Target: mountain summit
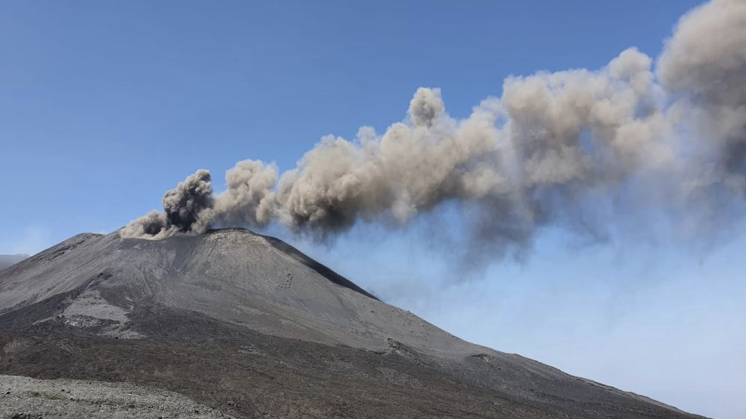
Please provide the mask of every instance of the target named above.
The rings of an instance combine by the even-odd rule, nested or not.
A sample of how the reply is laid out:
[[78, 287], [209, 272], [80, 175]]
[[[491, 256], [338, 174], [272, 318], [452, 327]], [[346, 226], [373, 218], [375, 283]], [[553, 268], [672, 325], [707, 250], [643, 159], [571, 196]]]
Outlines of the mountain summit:
[[122, 382], [178, 393], [219, 412], [237, 417], [354, 417], [647, 418], [684, 418], [695, 417], [663, 404], [568, 374], [534, 361], [465, 342], [406, 311], [389, 305], [282, 241], [241, 229], [222, 229], [198, 235], [178, 235], [164, 240], [122, 239], [117, 232], [108, 235], [80, 234], [0, 272], [0, 374]]

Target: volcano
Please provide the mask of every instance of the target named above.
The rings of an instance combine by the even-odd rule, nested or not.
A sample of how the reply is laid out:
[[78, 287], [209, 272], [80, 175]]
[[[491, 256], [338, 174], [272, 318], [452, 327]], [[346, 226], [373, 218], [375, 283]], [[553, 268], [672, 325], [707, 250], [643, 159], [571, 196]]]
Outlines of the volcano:
[[[0, 374], [30, 377], [51, 386], [47, 380], [84, 380], [106, 386], [121, 383], [184, 397], [216, 414], [245, 418], [265, 417], [314, 418], [413, 418], [417, 417], [510, 418], [688, 418], [698, 417], [650, 399], [571, 375], [535, 361], [466, 342], [407, 312], [384, 302], [284, 242], [243, 229], [221, 229], [198, 235], [179, 235], [163, 240], [122, 239], [119, 235], [80, 234], [0, 272]], [[0, 413], [11, 406], [0, 397]]]

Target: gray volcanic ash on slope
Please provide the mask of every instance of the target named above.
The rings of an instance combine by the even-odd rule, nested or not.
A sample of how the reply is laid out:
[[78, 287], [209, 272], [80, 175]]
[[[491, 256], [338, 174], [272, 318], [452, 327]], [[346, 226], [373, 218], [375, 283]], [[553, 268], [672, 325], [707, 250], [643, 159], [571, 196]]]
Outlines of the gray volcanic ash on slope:
[[178, 235], [162, 240], [122, 239], [118, 235], [80, 234], [0, 273], [0, 373], [35, 377], [125, 382], [179, 393], [225, 414], [243, 418], [266, 417], [316, 418], [341, 417], [421, 417], [578, 418], [694, 418], [689, 414], [639, 396], [576, 377], [531, 360], [465, 342], [404, 311], [381, 302], [352, 283], [280, 241], [235, 228], [196, 235]]
[[198, 236], [182, 235], [162, 241], [120, 239], [117, 233], [106, 235], [80, 235], [58, 245], [7, 271], [0, 281], [0, 312], [36, 303], [60, 294], [83, 288], [91, 292], [82, 295], [89, 305], [102, 304], [99, 295], [110, 296], [123, 303], [145, 299], [171, 307], [199, 312], [226, 322], [241, 324], [259, 331], [292, 338], [378, 350], [386, 349], [386, 338], [399, 340], [426, 352], [464, 351], [465, 343], [402, 311], [379, 301], [365, 291], [279, 240], [256, 235], [245, 230], [225, 229]]
[[[631, 47], [598, 71], [580, 69], [506, 79], [501, 98], [487, 98], [465, 120], [449, 117], [439, 89], [419, 88], [411, 101], [407, 118], [379, 134], [364, 126], [353, 141], [329, 135], [303, 156], [296, 168], [280, 175], [276, 166], [246, 159], [227, 172], [227, 190], [212, 197], [206, 171], [197, 172], [164, 197], [164, 213], [154, 213], [135, 221], [122, 230], [122, 237], [161, 238], [182, 231], [201, 233], [211, 226], [265, 225], [275, 220], [295, 231], [326, 236], [347, 230], [361, 219], [399, 226], [450, 201], [458, 204], [467, 225], [472, 227], [465, 242], [480, 244], [475, 249], [519, 249], [530, 244], [536, 231], [546, 224], [559, 224], [592, 237], [602, 237], [620, 223], [619, 218], [662, 214], [676, 227], [664, 233], [685, 238], [717, 236], [733, 217], [743, 213], [746, 180], [746, 3], [742, 0], [713, 0], [683, 17], [655, 66], [651, 58]], [[599, 214], [599, 208], [609, 209], [610, 214]]]
[[181, 395], [128, 384], [67, 380], [37, 380], [25, 377], [0, 375], [0, 393], [5, 396], [0, 398], [0, 412], [9, 413], [2, 418], [21, 419], [53, 418], [57, 419], [70, 418], [101, 419], [124, 418], [134, 419], [165, 418], [232, 419], [205, 406], [197, 404]]

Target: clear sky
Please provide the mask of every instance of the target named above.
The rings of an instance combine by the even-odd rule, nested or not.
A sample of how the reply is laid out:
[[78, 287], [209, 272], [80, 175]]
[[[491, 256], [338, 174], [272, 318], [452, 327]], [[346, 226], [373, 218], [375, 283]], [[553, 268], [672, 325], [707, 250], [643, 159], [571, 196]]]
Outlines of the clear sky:
[[[326, 133], [353, 137], [360, 126], [371, 125], [379, 131], [404, 118], [413, 92], [420, 86], [440, 87], [450, 115], [463, 118], [486, 96], [500, 96], [504, 77], [575, 68], [599, 68], [630, 46], [656, 58], [679, 16], [700, 2], [680, 0], [605, 2], [589, 1], [456, 2], [452, 1], [197, 2], [193, 1], [65, 2], [4, 1], [0, 5], [0, 174], [3, 184], [0, 226], [0, 253], [32, 253], [80, 232], [111, 232], [149, 210], [159, 208], [162, 193], [199, 167], [213, 171], [218, 191], [225, 187], [221, 175], [237, 161], [248, 158], [274, 162], [287, 170]], [[428, 240], [414, 230], [393, 232], [360, 227], [327, 247], [296, 240], [279, 228], [271, 231], [293, 242], [362, 286], [468, 340], [532, 357], [567, 371], [662, 400], [709, 417], [746, 418], [742, 395], [746, 393], [746, 319], [743, 251], [746, 239], [735, 238], [704, 253], [645, 243], [578, 246], [561, 231], [545, 231], [527, 260], [496, 262], [485, 270], [462, 274], [421, 242]]]

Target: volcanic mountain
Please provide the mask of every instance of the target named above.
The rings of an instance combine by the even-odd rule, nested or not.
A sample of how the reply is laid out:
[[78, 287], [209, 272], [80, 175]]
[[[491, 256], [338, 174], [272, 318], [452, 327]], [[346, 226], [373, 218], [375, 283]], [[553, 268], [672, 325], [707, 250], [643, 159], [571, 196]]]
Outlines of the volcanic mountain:
[[241, 229], [222, 229], [199, 235], [179, 235], [162, 240], [121, 239], [117, 232], [108, 235], [80, 234], [0, 272], [0, 374], [26, 376], [39, 379], [66, 379], [107, 381], [177, 393], [220, 413], [236, 417], [351, 418], [477, 417], [482, 418], [689, 418], [696, 417], [647, 398], [567, 374], [536, 361], [468, 343], [403, 310], [389, 305], [282, 241]]

